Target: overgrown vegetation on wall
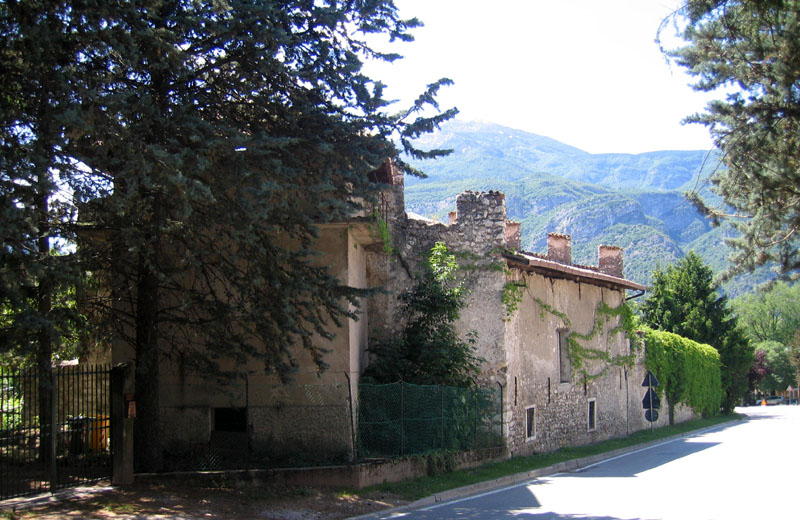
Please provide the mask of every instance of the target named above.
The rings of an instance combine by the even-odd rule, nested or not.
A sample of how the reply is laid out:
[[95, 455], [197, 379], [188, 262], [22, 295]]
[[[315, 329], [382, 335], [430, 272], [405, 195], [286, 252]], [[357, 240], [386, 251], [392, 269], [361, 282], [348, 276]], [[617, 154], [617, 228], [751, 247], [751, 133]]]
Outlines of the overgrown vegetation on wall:
[[472, 330], [463, 339], [457, 335], [454, 325], [466, 303], [468, 291], [461, 282], [455, 281], [459, 265], [454, 255], [450, 253], [443, 242], [437, 242], [427, 255], [421, 269], [417, 274], [414, 286], [398, 297], [403, 304], [403, 315], [406, 325], [401, 334], [374, 343], [368, 348], [373, 357], [361, 380], [366, 383], [392, 383], [398, 381], [425, 385], [470, 386], [478, 373], [482, 360], [474, 354], [478, 335]]
[[701, 344], [673, 333], [645, 328], [646, 367], [654, 373], [660, 384], [657, 390], [669, 400], [669, 422], [674, 425], [674, 411], [677, 404], [681, 403], [689, 406], [697, 413], [707, 416], [719, 413], [724, 392], [722, 386], [720, 370], [720, 356], [716, 349], [707, 344]]
[[658, 270], [653, 273], [653, 283], [649, 290], [649, 295], [641, 307], [642, 321], [653, 328], [674, 333], [702, 344], [709, 344], [718, 351], [721, 363], [726, 369], [721, 373], [722, 385], [725, 396], [722, 402], [724, 413], [730, 413], [746, 394], [748, 387], [748, 373], [753, 361], [753, 350], [743, 328], [739, 326], [737, 317], [732, 311], [724, 295], [720, 295], [713, 280], [713, 272], [698, 255], [691, 252], [675, 265], [670, 265], [663, 271]]
[[[619, 318], [618, 324], [607, 331], [607, 335], [623, 334], [631, 343], [632, 350], [638, 346], [638, 339], [635, 333], [635, 321], [632, 309], [624, 302], [614, 308], [601, 301], [596, 308], [592, 328], [588, 333], [582, 334], [574, 330], [571, 321], [566, 314], [559, 311], [536, 296], [532, 296], [533, 300], [539, 305], [541, 320], [548, 313], [560, 319], [565, 327], [570, 330], [567, 340], [570, 365], [573, 371], [579, 371], [585, 380], [595, 379], [603, 375], [611, 366], [632, 366], [634, 362], [634, 354], [614, 355], [606, 349], [593, 348], [587, 345], [600, 333], [605, 329], [605, 325], [611, 320]], [[604, 362], [600, 368], [592, 372], [588, 364], [592, 361], [599, 361]]]

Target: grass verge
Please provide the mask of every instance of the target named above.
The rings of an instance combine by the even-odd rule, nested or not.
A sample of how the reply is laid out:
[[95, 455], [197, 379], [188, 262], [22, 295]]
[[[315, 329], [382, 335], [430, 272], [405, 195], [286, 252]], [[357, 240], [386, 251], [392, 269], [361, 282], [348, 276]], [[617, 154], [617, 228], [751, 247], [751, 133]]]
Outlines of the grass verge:
[[569, 460], [591, 456], [654, 441], [740, 419], [740, 415], [731, 415], [700, 419], [656, 429], [639, 431], [627, 437], [607, 440], [596, 444], [576, 447], [566, 447], [553, 452], [537, 454], [521, 457], [516, 457], [503, 461], [491, 463], [470, 469], [460, 470], [436, 476], [430, 476], [394, 483], [386, 483], [366, 488], [354, 494], [380, 491], [397, 495], [412, 501], [437, 493], [456, 488], [545, 467]]

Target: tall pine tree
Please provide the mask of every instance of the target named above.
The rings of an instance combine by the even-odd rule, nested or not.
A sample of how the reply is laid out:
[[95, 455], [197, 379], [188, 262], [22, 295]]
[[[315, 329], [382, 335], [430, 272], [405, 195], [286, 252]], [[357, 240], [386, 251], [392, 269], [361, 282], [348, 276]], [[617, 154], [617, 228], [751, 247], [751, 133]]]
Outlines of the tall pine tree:
[[720, 354], [722, 385], [725, 394], [721, 404], [724, 412], [730, 412], [747, 391], [748, 373], [753, 360], [753, 350], [727, 304], [727, 298], [719, 295], [712, 281], [713, 273], [697, 254], [691, 252], [675, 265], [654, 272], [650, 294], [641, 307], [644, 321], [651, 327], [673, 333], [715, 347]]
[[[28, 129], [5, 115], [4, 145], [11, 154], [23, 153], [22, 135], [54, 152], [53, 166], [41, 167], [39, 172], [61, 172], [63, 190], [82, 216], [66, 218], [65, 238], [77, 233], [82, 268], [103, 279], [110, 289], [88, 302], [135, 352], [137, 402], [136, 440], [137, 470], [158, 470], [161, 464], [159, 425], [159, 367], [164, 357], [179, 357], [193, 369], [215, 371], [221, 361], [261, 360], [265, 369], [287, 378], [293, 370], [297, 344], [311, 353], [320, 370], [325, 369], [324, 352], [312, 337], [330, 338], [331, 325], [353, 316], [348, 307], [361, 294], [312, 263], [317, 223], [346, 219], [376, 194], [367, 176], [389, 156], [409, 172], [393, 142], [413, 157], [434, 157], [444, 152], [415, 150], [411, 140], [454, 115], [456, 110], [425, 112], [428, 107], [436, 108], [435, 93], [450, 80], [434, 81], [411, 107], [394, 114], [383, 96], [383, 85], [361, 73], [363, 59], [397, 60], [398, 56], [375, 51], [366, 40], [371, 33], [407, 41], [418, 21], [400, 19], [392, 0], [323, 1], [291, 0], [128, 1], [76, 2], [6, 2], [1, 8], [4, 38], [34, 41], [46, 25], [53, 38], [38, 41], [59, 51], [36, 55], [4, 49], [3, 60], [19, 69], [18, 84], [2, 87], [12, 91], [1, 100], [4, 111], [13, 111], [22, 93], [25, 108], [49, 102], [57, 108], [34, 114]], [[3, 169], [10, 179], [35, 174], [33, 165], [20, 163], [20, 170]], [[54, 78], [52, 91], [36, 89], [48, 77]], [[56, 123], [47, 134], [41, 125], [56, 114]], [[4, 243], [5, 251], [15, 256], [20, 250]]]
[[667, 53], [697, 79], [693, 86], [697, 91], [720, 92], [720, 98], [708, 104], [705, 111], [687, 119], [708, 127], [721, 153], [723, 167], [712, 176], [713, 190], [724, 198], [723, 207], [708, 207], [695, 192], [689, 196], [698, 206], [716, 219], [725, 218], [740, 232], [740, 236], [730, 241], [735, 251], [727, 277], [774, 261], [783, 277], [795, 279], [800, 275], [800, 237], [800, 213], [796, 210], [800, 197], [800, 37], [800, 0], [690, 0], [674, 15], [686, 44]]
[[[76, 254], [63, 246], [74, 241], [74, 230], [70, 223], [75, 218], [75, 207], [59, 193], [64, 179], [77, 172], [76, 164], [62, 154], [65, 142], [64, 123], [69, 117], [71, 102], [69, 85], [73, 78], [69, 64], [76, 53], [75, 38], [63, 27], [69, 8], [57, 3], [42, 3], [32, 10], [13, 2], [0, 6], [0, 69], [4, 73], [0, 85], [0, 229], [3, 239], [0, 263], [0, 351], [16, 363], [37, 366], [40, 425], [46, 437], [51, 422], [50, 373], [53, 356], [75, 342], [75, 336], [84, 322], [75, 305], [75, 289], [82, 277]], [[49, 456], [46, 443], [42, 443], [41, 457]]]

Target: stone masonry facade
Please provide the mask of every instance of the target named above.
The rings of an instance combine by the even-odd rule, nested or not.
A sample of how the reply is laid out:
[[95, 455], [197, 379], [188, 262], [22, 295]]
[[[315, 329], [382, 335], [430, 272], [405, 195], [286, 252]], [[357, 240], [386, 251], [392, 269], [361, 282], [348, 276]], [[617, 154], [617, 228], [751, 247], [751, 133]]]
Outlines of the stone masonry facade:
[[[613, 309], [624, 303], [629, 291], [641, 294], [645, 287], [623, 278], [622, 250], [614, 246], [600, 246], [597, 266], [580, 266], [571, 263], [571, 236], [553, 233], [548, 236], [548, 254], [520, 252], [520, 224], [506, 219], [505, 195], [499, 192], [464, 192], [457, 197], [456, 206], [447, 223], [407, 217], [403, 203], [403, 178], [395, 172], [385, 194], [380, 214], [389, 225], [394, 251], [390, 254], [373, 247], [367, 255], [367, 286], [386, 288], [386, 292], [370, 299], [367, 305], [371, 341], [393, 334], [400, 328], [397, 296], [407, 289], [421, 260], [435, 243], [442, 240], [463, 265], [462, 278], [470, 292], [467, 308], [463, 310], [456, 329], [461, 333], [477, 331], [479, 356], [485, 359], [479, 384], [498, 385], [503, 388], [504, 432], [510, 456], [553, 450], [569, 445], [580, 445], [625, 435], [651, 426], [644, 418], [641, 383], [644, 378], [643, 352], [633, 349], [625, 334], [611, 332], [618, 325], [619, 317], [602, 320], [602, 327], [582, 347], [605, 352], [614, 361], [630, 355], [634, 363], [616, 364], [601, 360], [587, 361], [581, 369], [572, 366], [567, 377], [561, 372], [560, 337], [571, 332], [588, 336], [594, 328], [601, 304]], [[520, 301], [515, 311], [509, 314], [501, 299], [509, 285], [518, 287]], [[691, 410], [681, 410], [681, 419], [692, 417]], [[662, 416], [656, 426], [667, 423]]]
[[[507, 220], [504, 194], [494, 191], [461, 193], [447, 223], [410, 217], [405, 213], [403, 175], [388, 162], [373, 179], [385, 185], [378, 203], [352, 222], [321, 225], [318, 260], [351, 287], [382, 289], [360, 304], [360, 320], [350, 320], [337, 329], [334, 340], [317, 339], [327, 350], [328, 370], [319, 374], [309, 354], [299, 348], [296, 354], [298, 369], [289, 387], [257, 366], [245, 367], [240, 378], [221, 383], [183, 370], [180, 364], [166, 364], [161, 368], [160, 397], [163, 445], [174, 453], [186, 452], [187, 457], [218, 446], [247, 450], [268, 460], [296, 460], [298, 454], [314, 462], [351, 460], [355, 457], [357, 429], [359, 377], [368, 363], [369, 344], [398, 332], [403, 327], [398, 296], [410, 287], [421, 261], [436, 242], [443, 241], [464, 268], [459, 273], [470, 293], [456, 327], [459, 333], [477, 332], [478, 356], [484, 359], [479, 385], [502, 388], [504, 433], [509, 455], [523, 455], [622, 436], [647, 427], [642, 407], [643, 352], [632, 351], [628, 337], [612, 332], [618, 318], [603, 320], [601, 330], [593, 331], [601, 304], [613, 309], [623, 303], [631, 291], [642, 293], [644, 287], [623, 278], [622, 249], [612, 246], [600, 246], [597, 267], [571, 264], [571, 237], [561, 234], [550, 234], [546, 255], [520, 251], [520, 224]], [[582, 368], [567, 365], [562, 338], [571, 333], [590, 336], [583, 347], [607, 353], [611, 359], [633, 354], [633, 364], [615, 365], [600, 361], [587, 362]], [[132, 351], [114, 346], [112, 362], [134, 360]], [[503, 294], [511, 289], [519, 298], [513, 313], [503, 303]], [[242, 412], [242, 420], [221, 427], [225, 414]], [[679, 420], [691, 417], [691, 410], [679, 410]], [[386, 236], [376, 230], [376, 219], [385, 226]]]

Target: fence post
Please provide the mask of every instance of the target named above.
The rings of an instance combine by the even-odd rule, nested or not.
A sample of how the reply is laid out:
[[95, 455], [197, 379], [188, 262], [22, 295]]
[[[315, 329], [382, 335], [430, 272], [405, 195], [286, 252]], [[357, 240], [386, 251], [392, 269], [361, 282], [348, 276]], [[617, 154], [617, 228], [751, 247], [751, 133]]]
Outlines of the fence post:
[[445, 447], [444, 439], [445, 431], [444, 402], [444, 385], [439, 385], [440, 389], [440, 419], [441, 426], [440, 424], [441, 429], [440, 442], [440, 449], [444, 449]]
[[133, 459], [133, 429], [135, 417], [135, 401], [131, 408], [126, 396], [133, 395], [134, 383], [132, 364], [126, 363], [120, 363], [112, 368], [111, 375], [111, 424], [112, 468], [112, 484], [120, 486], [130, 485], [134, 482]]
[[58, 486], [57, 461], [57, 434], [58, 436], [57, 426], [58, 422], [57, 417], [57, 369], [50, 369], [50, 419], [49, 432], [50, 436], [49, 440], [50, 464], [50, 492], [54, 493]]
[[405, 383], [402, 381], [400, 382], [401, 394], [401, 417], [400, 424], [401, 446], [401, 456], [405, 456], [404, 449], [404, 442], [405, 438], [404, 427], [404, 418], [405, 420], [404, 413], [404, 387]]

